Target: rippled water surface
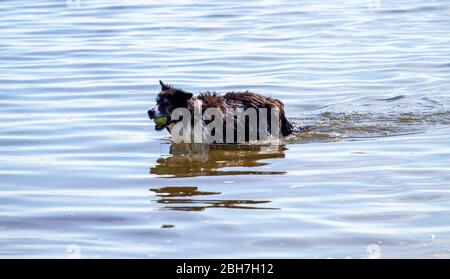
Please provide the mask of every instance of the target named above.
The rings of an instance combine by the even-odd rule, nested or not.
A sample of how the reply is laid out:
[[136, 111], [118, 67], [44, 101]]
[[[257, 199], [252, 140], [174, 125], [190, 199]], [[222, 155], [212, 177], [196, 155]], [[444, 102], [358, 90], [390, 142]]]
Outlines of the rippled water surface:
[[[450, 33], [450, 2], [443, 0], [421, 1], [290, 1], [286, 0], [244, 1], [59, 0], [19, 1], [5, 0], [0, 12], [0, 257], [114, 258], [118, 257], [183, 258], [214, 257], [279, 258], [450, 257]], [[281, 145], [171, 145], [167, 132], [157, 133], [145, 114], [159, 90], [160, 79], [192, 92], [211, 90], [222, 92], [247, 89], [284, 100], [289, 117], [298, 125], [310, 125], [311, 131], [284, 139]]]

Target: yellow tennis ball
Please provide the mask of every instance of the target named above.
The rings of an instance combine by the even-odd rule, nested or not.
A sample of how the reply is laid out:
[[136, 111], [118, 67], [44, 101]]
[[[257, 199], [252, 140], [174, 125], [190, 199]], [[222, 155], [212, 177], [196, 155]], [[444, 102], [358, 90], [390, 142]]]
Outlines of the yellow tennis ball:
[[167, 122], [167, 117], [165, 116], [161, 116], [156, 118], [155, 117], [154, 122], [155, 124], [161, 126], [165, 125]]

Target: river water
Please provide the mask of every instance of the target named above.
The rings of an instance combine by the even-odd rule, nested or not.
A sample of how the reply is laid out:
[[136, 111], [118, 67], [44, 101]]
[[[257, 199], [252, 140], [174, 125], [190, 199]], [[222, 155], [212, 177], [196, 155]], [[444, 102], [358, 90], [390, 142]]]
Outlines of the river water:
[[[236, 1], [65, 0], [19, 1], [5, 0], [0, 12], [0, 258], [77, 258], [201, 258], [205, 257], [234, 258], [359, 258], [450, 257], [450, 2], [443, 0], [419, 1], [296, 1], [292, 0]], [[250, 90], [285, 101], [287, 116], [298, 125], [311, 125], [312, 131], [284, 139], [281, 145], [200, 146], [171, 144], [167, 132], [156, 132], [146, 113], [159, 91], [159, 79], [192, 92]]]

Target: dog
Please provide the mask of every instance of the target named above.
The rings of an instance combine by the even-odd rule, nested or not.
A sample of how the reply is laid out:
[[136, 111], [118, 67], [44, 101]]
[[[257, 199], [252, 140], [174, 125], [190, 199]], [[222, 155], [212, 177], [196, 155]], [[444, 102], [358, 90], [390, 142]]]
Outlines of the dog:
[[[155, 130], [159, 131], [166, 129], [171, 133], [174, 127], [180, 120], [171, 118], [175, 109], [184, 108], [192, 112], [197, 107], [201, 107], [202, 114], [209, 108], [217, 109], [225, 120], [232, 109], [240, 109], [244, 111], [250, 108], [257, 109], [277, 110], [277, 117], [279, 121], [276, 126], [277, 134], [285, 137], [291, 135], [294, 131], [294, 126], [286, 117], [284, 109], [284, 105], [280, 100], [264, 96], [263, 95], [247, 91], [243, 92], [230, 91], [223, 95], [208, 91], [200, 94], [195, 97], [192, 93], [174, 87], [160, 80], [161, 90], [158, 95], [156, 101], [156, 105], [148, 111], [148, 115], [151, 121], [161, 117], [168, 119], [163, 124], [155, 122]], [[249, 131], [252, 129], [260, 129], [259, 124], [252, 125], [247, 118], [245, 125], [245, 141], [249, 141]], [[266, 114], [268, 123], [272, 123], [270, 114]], [[237, 129], [236, 119], [234, 117], [234, 124], [233, 129]], [[203, 120], [204, 125], [211, 121], [209, 120]], [[236, 132], [232, 140], [237, 141]], [[258, 113], [258, 120], [263, 116]], [[227, 135], [224, 132], [223, 136], [225, 140]], [[270, 125], [266, 127], [270, 129]]]

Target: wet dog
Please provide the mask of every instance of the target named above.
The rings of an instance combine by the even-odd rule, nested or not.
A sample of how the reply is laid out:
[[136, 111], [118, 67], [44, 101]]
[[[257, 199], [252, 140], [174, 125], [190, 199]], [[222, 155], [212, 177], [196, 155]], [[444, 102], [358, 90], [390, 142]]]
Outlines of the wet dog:
[[[216, 109], [224, 117], [221, 119], [230, 119], [226, 117], [235, 109], [246, 111], [250, 108], [260, 111], [264, 109], [276, 111], [277, 122], [275, 126], [277, 130], [277, 134], [284, 137], [292, 134], [294, 130], [294, 125], [285, 117], [284, 105], [280, 100], [268, 97], [255, 93], [247, 91], [243, 92], [229, 92], [223, 95], [220, 95], [214, 92], [209, 92], [201, 93], [195, 97], [192, 93], [173, 87], [160, 81], [161, 89], [156, 100], [156, 106], [152, 108], [148, 111], [148, 115], [151, 120], [164, 117], [165, 121], [162, 123], [155, 121], [155, 130], [160, 131], [166, 128], [170, 132], [180, 120], [172, 118], [173, 112], [179, 108], [184, 108], [191, 112], [196, 108], [200, 107], [203, 114], [207, 109], [212, 108]], [[245, 141], [249, 140], [248, 134], [251, 129], [270, 129], [271, 125], [265, 126], [261, 126], [259, 120], [262, 117], [267, 118], [267, 123], [272, 123], [273, 114], [265, 114], [257, 113], [258, 120], [253, 123], [249, 123], [250, 119], [245, 119], [245, 130], [246, 132]], [[237, 130], [236, 118], [233, 117], [233, 129]], [[207, 120], [203, 119], [204, 124], [210, 123], [211, 119]], [[237, 140], [236, 132], [233, 137], [235, 143]], [[224, 139], [228, 136], [223, 132]]]

